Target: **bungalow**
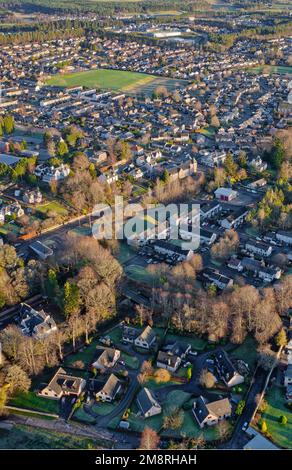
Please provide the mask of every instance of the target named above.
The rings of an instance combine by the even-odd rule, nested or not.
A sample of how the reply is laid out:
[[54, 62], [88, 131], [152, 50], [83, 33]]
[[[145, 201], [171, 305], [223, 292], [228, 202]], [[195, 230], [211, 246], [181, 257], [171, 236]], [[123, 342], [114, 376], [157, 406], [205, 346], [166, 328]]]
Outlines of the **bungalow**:
[[51, 380], [48, 385], [38, 392], [38, 395], [44, 397], [52, 399], [59, 399], [65, 396], [74, 396], [78, 397], [82, 392], [85, 388], [86, 382], [83, 378], [74, 376], [68, 373], [62, 368], [60, 367], [55, 374]]
[[95, 361], [92, 365], [93, 368], [98, 369], [105, 369], [114, 367], [117, 362], [119, 359], [121, 354], [119, 350], [111, 348], [105, 348], [97, 347], [97, 356]]
[[113, 374], [111, 374], [105, 383], [102, 387], [97, 393], [96, 391], [96, 398], [102, 400], [100, 401], [112, 402], [120, 391], [121, 389], [121, 381]]
[[232, 411], [231, 404], [228, 398], [221, 399], [208, 403], [206, 399], [202, 395], [193, 403], [193, 413], [198, 424], [201, 429], [206, 425], [209, 426], [216, 425], [220, 420], [226, 419], [230, 417]]
[[155, 333], [152, 328], [148, 325], [134, 341], [135, 346], [146, 349], [149, 349], [154, 346], [154, 345], [156, 341], [156, 337]]
[[266, 244], [262, 242], [256, 241], [247, 241], [245, 245], [245, 249], [250, 252], [261, 256], [266, 257], [270, 256], [272, 252], [272, 246]]
[[162, 411], [161, 405], [159, 403], [156, 399], [154, 393], [150, 390], [148, 388], [144, 387], [139, 393], [137, 397], [137, 403], [142, 414], [144, 418], [146, 418], [154, 416], [161, 413]]
[[224, 382], [226, 386], [231, 387], [238, 385], [244, 382], [244, 378], [235, 368], [227, 354], [223, 349], [219, 349], [219, 350], [215, 352], [214, 357], [215, 355], [215, 361], [214, 359], [216, 371], [220, 380]]

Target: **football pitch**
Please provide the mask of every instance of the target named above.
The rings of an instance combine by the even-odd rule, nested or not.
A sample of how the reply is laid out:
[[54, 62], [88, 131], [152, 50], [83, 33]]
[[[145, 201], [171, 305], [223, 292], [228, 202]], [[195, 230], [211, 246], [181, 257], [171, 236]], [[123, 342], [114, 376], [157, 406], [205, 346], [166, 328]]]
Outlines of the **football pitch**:
[[46, 84], [50, 86], [71, 87], [78, 86], [82, 86], [86, 88], [94, 88], [102, 90], [109, 90], [126, 93], [130, 95], [135, 95], [142, 94], [151, 96], [157, 87], [161, 86], [165, 86], [169, 92], [173, 92], [176, 89], [186, 86], [188, 82], [186, 80], [182, 80], [156, 76], [135, 72], [105, 69], [96, 69], [93, 70], [78, 72], [67, 74], [58, 74], [53, 76], [47, 80]]
[[47, 82], [48, 85], [53, 86], [70, 87], [79, 86], [83, 86], [87, 88], [96, 88], [104, 90], [107, 89], [117, 91], [127, 91], [131, 92], [132, 88], [139, 88], [150, 83], [155, 80], [155, 76], [140, 73], [116, 70], [102, 69], [93, 70], [68, 74], [58, 74], [50, 78]]

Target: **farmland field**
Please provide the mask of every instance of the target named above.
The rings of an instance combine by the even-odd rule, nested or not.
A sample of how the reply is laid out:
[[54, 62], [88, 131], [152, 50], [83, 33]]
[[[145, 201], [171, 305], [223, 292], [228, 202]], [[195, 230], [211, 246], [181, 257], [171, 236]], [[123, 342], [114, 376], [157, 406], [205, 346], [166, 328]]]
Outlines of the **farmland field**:
[[91, 439], [67, 434], [59, 433], [47, 430], [40, 429], [36, 429], [22, 425], [15, 425], [12, 431], [8, 431], [0, 430], [0, 449], [84, 449], [96, 447], [98, 444]]
[[135, 72], [104, 69], [99, 69], [95, 70], [92, 70], [67, 74], [58, 74], [50, 78], [47, 82], [48, 85], [53, 86], [69, 87], [76, 86], [83, 86], [87, 88], [97, 88], [103, 90], [108, 90], [119, 91], [134, 95], [137, 94], [142, 93], [150, 96], [158, 86], [164, 86], [171, 92], [176, 89], [181, 87], [188, 82], [184, 80], [178, 80]]

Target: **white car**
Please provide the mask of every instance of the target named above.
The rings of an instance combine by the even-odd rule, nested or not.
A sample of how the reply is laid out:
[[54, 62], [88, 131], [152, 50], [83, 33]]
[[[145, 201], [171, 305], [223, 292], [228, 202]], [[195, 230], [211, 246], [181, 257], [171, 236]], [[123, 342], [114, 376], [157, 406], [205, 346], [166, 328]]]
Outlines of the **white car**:
[[242, 427], [242, 430], [245, 431], [246, 431], [249, 425], [249, 423], [247, 422], [245, 422]]

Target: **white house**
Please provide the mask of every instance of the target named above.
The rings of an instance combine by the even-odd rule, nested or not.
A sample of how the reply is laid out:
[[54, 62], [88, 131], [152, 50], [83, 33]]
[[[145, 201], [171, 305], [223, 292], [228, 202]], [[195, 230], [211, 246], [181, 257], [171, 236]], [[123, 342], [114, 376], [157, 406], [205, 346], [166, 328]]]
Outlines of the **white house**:
[[210, 426], [216, 425], [220, 420], [226, 419], [230, 417], [232, 411], [231, 404], [228, 398], [224, 398], [212, 402], [208, 402], [202, 395], [193, 403], [193, 413], [196, 420], [200, 428], [204, 428], [205, 425]]

